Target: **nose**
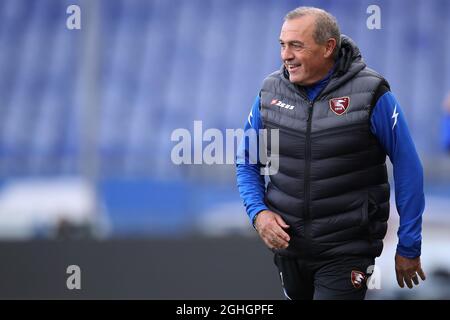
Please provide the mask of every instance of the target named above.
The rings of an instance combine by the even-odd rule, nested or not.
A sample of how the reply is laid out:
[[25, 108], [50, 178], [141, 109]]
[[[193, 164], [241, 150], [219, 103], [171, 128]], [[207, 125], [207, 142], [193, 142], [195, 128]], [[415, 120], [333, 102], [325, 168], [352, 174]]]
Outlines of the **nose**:
[[286, 47], [282, 48], [284, 47], [281, 48], [281, 57], [283, 61], [288, 61], [293, 59], [294, 57], [294, 56], [291, 50], [287, 45]]

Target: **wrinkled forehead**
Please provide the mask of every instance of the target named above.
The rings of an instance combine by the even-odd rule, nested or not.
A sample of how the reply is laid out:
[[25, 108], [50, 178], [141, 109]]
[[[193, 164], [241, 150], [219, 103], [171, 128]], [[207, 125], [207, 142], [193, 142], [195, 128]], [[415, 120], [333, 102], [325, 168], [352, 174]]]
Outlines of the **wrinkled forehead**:
[[312, 16], [303, 16], [301, 17], [287, 20], [283, 23], [280, 34], [280, 40], [284, 42], [297, 41], [307, 42], [313, 40], [313, 34], [315, 27], [315, 18]]

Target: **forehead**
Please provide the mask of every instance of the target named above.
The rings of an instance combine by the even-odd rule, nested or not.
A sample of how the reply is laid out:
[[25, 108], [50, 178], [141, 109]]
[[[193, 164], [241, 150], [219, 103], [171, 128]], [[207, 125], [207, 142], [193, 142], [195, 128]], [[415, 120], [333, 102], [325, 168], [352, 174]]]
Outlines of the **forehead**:
[[286, 42], [295, 40], [304, 42], [312, 39], [313, 33], [315, 26], [315, 18], [312, 16], [302, 16], [302, 17], [291, 19], [284, 22], [282, 26], [280, 35], [280, 39]]

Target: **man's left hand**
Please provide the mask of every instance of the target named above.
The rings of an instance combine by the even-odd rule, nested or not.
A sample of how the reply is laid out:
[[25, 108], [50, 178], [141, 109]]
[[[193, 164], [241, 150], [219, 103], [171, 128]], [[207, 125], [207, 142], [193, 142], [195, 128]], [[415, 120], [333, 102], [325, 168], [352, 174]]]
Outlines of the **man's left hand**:
[[413, 282], [417, 286], [419, 283], [418, 275], [423, 280], [427, 279], [421, 267], [420, 257], [414, 258], [412, 259], [401, 256], [397, 253], [395, 257], [395, 269], [396, 273], [397, 281], [400, 287], [403, 288], [405, 282], [410, 290], [413, 286]]

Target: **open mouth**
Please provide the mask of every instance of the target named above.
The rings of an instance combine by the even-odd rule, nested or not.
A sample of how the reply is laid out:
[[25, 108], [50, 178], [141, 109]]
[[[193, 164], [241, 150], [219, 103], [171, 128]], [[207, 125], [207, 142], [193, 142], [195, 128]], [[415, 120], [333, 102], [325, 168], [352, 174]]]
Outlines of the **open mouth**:
[[300, 69], [301, 65], [302, 64], [285, 64], [287, 69], [289, 72], [290, 73], [294, 73]]

